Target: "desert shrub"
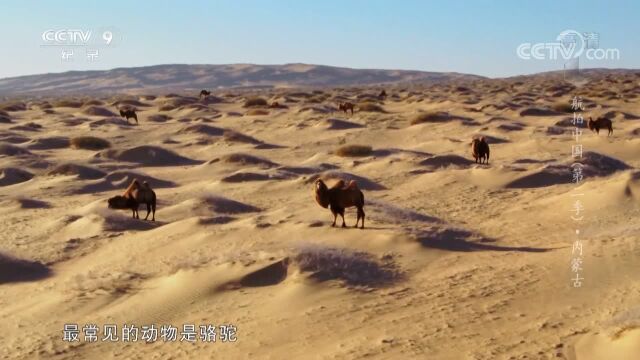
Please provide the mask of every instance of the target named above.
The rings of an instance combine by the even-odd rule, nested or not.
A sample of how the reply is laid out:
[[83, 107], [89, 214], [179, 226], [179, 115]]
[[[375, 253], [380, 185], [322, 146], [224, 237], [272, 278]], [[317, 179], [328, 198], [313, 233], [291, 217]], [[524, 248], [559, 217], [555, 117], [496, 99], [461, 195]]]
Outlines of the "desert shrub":
[[253, 116], [268, 115], [269, 113], [269, 111], [261, 109], [252, 109], [248, 111], [247, 111], [245, 115], [249, 116]]
[[381, 262], [369, 253], [343, 249], [315, 246], [308, 246], [299, 250], [293, 260], [295, 261], [303, 272], [311, 272], [313, 277], [321, 281], [332, 280], [339, 280], [344, 281], [347, 285], [358, 286], [383, 286], [391, 283], [401, 278], [401, 274], [391, 261]]
[[223, 134], [224, 139], [229, 142], [234, 142], [254, 144], [259, 144], [262, 142], [248, 135], [243, 134], [232, 130], [225, 130]]
[[346, 145], [337, 149], [335, 153], [336, 155], [344, 157], [358, 157], [367, 156], [371, 155], [372, 151], [372, 147], [363, 145]]
[[550, 108], [558, 112], [571, 113], [575, 112], [574, 111], [574, 110], [571, 105], [571, 104], [563, 102], [558, 102], [560, 103], [553, 104]]
[[253, 98], [248, 98], [245, 102], [243, 106], [246, 107], [265, 106], [269, 105], [268, 104], [267, 100], [264, 99], [259, 97], [251, 97]]
[[118, 115], [115, 113], [103, 107], [91, 105], [85, 108], [84, 108], [82, 112], [87, 115], [96, 116], [113, 117]]
[[387, 112], [379, 105], [371, 102], [364, 102], [359, 104], [358, 103], [357, 109], [358, 107], [358, 111], [371, 112], [376, 112], [383, 113]]
[[70, 142], [71, 147], [76, 149], [93, 150], [101, 150], [110, 147], [110, 143], [106, 140], [97, 137], [87, 136], [76, 137], [71, 139]]
[[426, 112], [424, 113], [420, 113], [410, 120], [411, 125], [413, 125], [430, 122], [443, 122], [449, 120], [449, 114], [445, 112]]
[[7, 102], [0, 104], [0, 109], [6, 112], [7, 111], [11, 112], [20, 111], [24, 111], [28, 108], [24, 102], [17, 101], [13, 101], [15, 102]]
[[63, 107], [74, 108], [78, 108], [82, 107], [84, 103], [82, 101], [71, 99], [60, 99], [62, 100], [55, 101], [53, 104], [54, 107]]
[[160, 106], [158, 110], [161, 111], [170, 111], [176, 109], [176, 106], [165, 104], [167, 105], [164, 105]]
[[105, 103], [99, 100], [93, 99], [94, 100], [89, 100], [84, 102], [83, 106], [85, 107], [92, 106], [101, 106]]

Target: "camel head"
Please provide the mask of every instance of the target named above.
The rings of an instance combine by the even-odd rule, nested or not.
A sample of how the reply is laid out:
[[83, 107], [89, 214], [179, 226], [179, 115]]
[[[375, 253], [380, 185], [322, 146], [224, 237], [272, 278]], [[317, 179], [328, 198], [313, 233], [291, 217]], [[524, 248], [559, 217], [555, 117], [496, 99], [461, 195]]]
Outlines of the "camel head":
[[328, 208], [330, 199], [329, 201], [328, 189], [325, 183], [320, 179], [318, 179], [315, 183], [314, 190], [316, 202], [322, 207], [324, 208]]
[[590, 115], [588, 123], [588, 128], [592, 131], [594, 131], [595, 127], [595, 123]]

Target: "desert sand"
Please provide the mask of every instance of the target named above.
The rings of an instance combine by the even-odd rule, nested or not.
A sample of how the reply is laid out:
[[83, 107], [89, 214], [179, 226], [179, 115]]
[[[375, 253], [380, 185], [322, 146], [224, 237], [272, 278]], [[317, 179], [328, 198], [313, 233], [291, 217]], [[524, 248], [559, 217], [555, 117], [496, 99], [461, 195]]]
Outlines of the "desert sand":
[[[0, 108], [0, 353], [2, 359], [216, 358], [315, 359], [635, 359], [640, 358], [639, 216], [640, 212], [640, 75], [630, 72], [595, 75], [579, 86], [564, 82], [556, 75], [446, 82], [432, 85], [386, 85], [387, 99], [377, 98], [382, 86], [303, 89], [216, 90], [206, 99], [198, 99], [199, 88], [191, 92], [79, 97], [38, 96], [6, 100]], [[106, 342], [63, 342], [64, 324], [97, 324], [101, 333], [105, 324], [161, 325], [206, 324], [236, 326], [236, 342]], [[355, 179], [365, 195], [366, 229], [331, 227], [331, 213], [314, 202], [313, 185], [318, 177], [329, 183]], [[582, 129], [584, 182], [571, 184], [572, 111], [568, 106], [575, 95], [583, 97], [586, 118], [606, 115], [613, 120], [614, 135]], [[155, 222], [132, 219], [130, 211], [107, 209], [107, 198], [121, 194], [134, 178], [147, 181], [159, 197]], [[581, 192], [585, 215], [580, 237], [585, 243], [582, 287], [573, 287], [571, 263], [576, 224], [570, 217], [574, 192]], [[474, 164], [469, 144], [473, 137], [485, 136], [492, 150], [489, 165]], [[118, 116], [117, 106], [137, 107], [139, 126]], [[335, 111], [340, 100], [357, 104], [355, 115]], [[255, 97], [285, 105], [275, 109], [262, 105]], [[355, 208], [346, 211], [347, 226], [355, 225]]]

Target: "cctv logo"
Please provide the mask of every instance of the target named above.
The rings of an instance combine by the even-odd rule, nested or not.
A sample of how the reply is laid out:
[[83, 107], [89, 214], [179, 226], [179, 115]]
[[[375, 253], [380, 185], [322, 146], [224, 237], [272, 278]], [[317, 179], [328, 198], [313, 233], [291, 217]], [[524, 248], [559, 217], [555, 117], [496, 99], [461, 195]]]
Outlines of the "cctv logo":
[[86, 31], [73, 29], [62, 29], [60, 30], [47, 30], [42, 33], [42, 39], [46, 45], [84, 45], [88, 44], [92, 34], [90, 30]]
[[620, 51], [616, 48], [589, 48], [585, 38], [582, 34], [574, 30], [565, 30], [558, 35], [555, 42], [539, 43], [522, 43], [517, 47], [516, 52], [519, 58], [526, 60], [535, 59], [539, 60], [552, 59], [550, 60], [562, 59], [567, 60], [580, 57], [584, 52], [588, 60], [620, 60]]

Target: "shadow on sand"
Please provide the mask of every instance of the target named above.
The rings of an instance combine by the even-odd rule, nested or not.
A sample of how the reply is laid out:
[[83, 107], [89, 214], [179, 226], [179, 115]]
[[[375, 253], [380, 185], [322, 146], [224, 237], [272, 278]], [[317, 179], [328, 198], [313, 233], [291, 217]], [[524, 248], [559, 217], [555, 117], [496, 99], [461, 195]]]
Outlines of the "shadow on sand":
[[554, 249], [548, 248], [522, 247], [502, 246], [490, 244], [496, 241], [494, 239], [480, 238], [479, 241], [470, 241], [471, 238], [477, 238], [477, 235], [465, 230], [449, 229], [445, 229], [435, 233], [424, 234], [417, 239], [425, 247], [443, 250], [464, 252], [479, 251], [506, 251], [529, 252], [545, 252]]
[[37, 261], [33, 261], [14, 258], [14, 257], [0, 253], [0, 285], [8, 283], [34, 281], [46, 278], [52, 275], [51, 270], [45, 265]]

